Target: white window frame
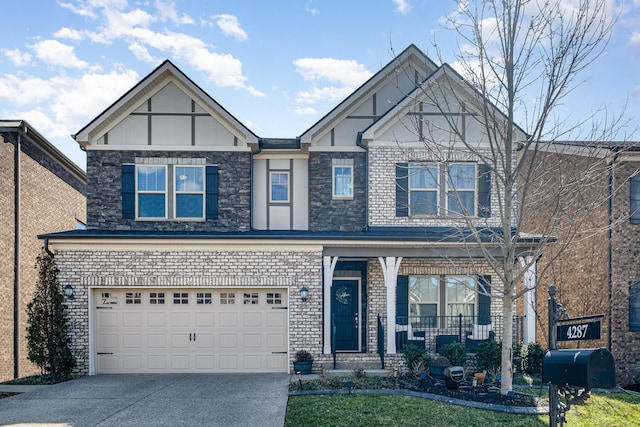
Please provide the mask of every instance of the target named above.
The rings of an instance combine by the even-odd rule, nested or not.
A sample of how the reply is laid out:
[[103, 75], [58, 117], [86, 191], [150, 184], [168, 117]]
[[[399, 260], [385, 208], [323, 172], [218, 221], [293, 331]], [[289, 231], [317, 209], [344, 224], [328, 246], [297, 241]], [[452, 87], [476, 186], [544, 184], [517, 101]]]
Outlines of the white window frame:
[[[450, 193], [454, 193], [451, 197], [456, 197], [456, 193], [460, 194], [463, 193], [469, 193], [473, 192], [473, 201], [472, 206], [473, 212], [469, 212], [468, 216], [474, 217], [477, 216], [478, 206], [478, 164], [470, 162], [460, 162], [456, 163], [450, 163], [446, 165], [446, 169], [447, 179], [445, 180], [446, 188], [445, 190], [446, 194], [446, 207], [448, 216], [454, 216], [465, 215], [465, 213], [452, 211], [449, 206], [449, 199]], [[473, 173], [471, 177], [474, 183], [474, 188], [468, 188], [456, 189], [454, 185], [449, 171], [452, 166], [473, 166]]]
[[[419, 315], [413, 315], [411, 305], [430, 304], [436, 304], [436, 311], [438, 318], [449, 319], [448, 324], [436, 322], [436, 325], [428, 326], [426, 328], [452, 327], [457, 325], [457, 320], [452, 318], [449, 309], [450, 304], [449, 299], [449, 293], [448, 282], [454, 279], [468, 279], [473, 283], [474, 289], [474, 298], [473, 302], [452, 302], [452, 304], [461, 304], [474, 305], [472, 315], [475, 319], [478, 315], [479, 283], [477, 278], [473, 276], [467, 275], [410, 275], [409, 278], [408, 308], [409, 314], [409, 319]], [[410, 297], [411, 281], [422, 278], [435, 279], [437, 284], [437, 301], [427, 301], [419, 303], [412, 302]], [[414, 327], [424, 328], [426, 326], [416, 323]], [[463, 326], [470, 326], [468, 319], [464, 319], [468, 321]], [[443, 293], [441, 288], [443, 285], [445, 288]]]
[[[438, 216], [440, 211], [440, 189], [441, 185], [440, 178], [440, 164], [433, 162], [412, 162], [408, 164], [408, 188], [407, 195], [409, 203], [409, 216], [418, 217], [429, 217]], [[436, 169], [436, 187], [412, 187], [411, 182], [412, 167], [429, 167], [434, 165]], [[426, 193], [435, 192], [436, 196], [436, 202], [435, 213], [412, 213], [411, 193], [413, 193]]]
[[[457, 314], [450, 314], [449, 310], [449, 306], [453, 304], [469, 305], [473, 305], [473, 311], [469, 316], [476, 318], [478, 314], [478, 289], [479, 287], [477, 278], [466, 275], [445, 275], [445, 292], [444, 298], [445, 310], [445, 314], [450, 321], [457, 326], [457, 320], [455, 320], [450, 316], [457, 316]], [[457, 301], [449, 302], [449, 282], [455, 280], [459, 280], [461, 279], [469, 279], [473, 283], [474, 289], [474, 298], [472, 302]], [[472, 325], [473, 321], [469, 322], [468, 319], [462, 319], [468, 322], [463, 324], [464, 328]], [[463, 314], [463, 318], [468, 315]]]
[[[436, 316], [440, 316], [440, 309], [441, 305], [440, 296], [441, 292], [440, 291], [441, 283], [440, 276], [434, 275], [410, 275], [409, 278], [409, 290], [408, 294], [409, 302], [408, 300], [409, 308], [409, 318], [411, 319], [412, 316], [419, 316], [412, 314], [412, 306], [419, 305], [429, 305], [436, 304]], [[426, 301], [418, 303], [412, 302], [410, 297], [411, 293], [411, 281], [419, 279], [435, 279], [436, 283], [436, 301]], [[416, 324], [414, 326], [423, 328], [425, 326]], [[428, 327], [437, 327], [437, 318], [436, 320], [436, 324]]]
[[[273, 171], [269, 171], [269, 199], [270, 203], [278, 204], [280, 203], [284, 204], [286, 203], [290, 203], [291, 196], [290, 191], [291, 193], [291, 189], [290, 180], [291, 176], [290, 171], [286, 170], [275, 170]], [[286, 175], [287, 179], [287, 184], [286, 182], [287, 189], [287, 193], [286, 191], [287, 196], [286, 200], [273, 200], [273, 190], [274, 180], [273, 182], [274, 175]], [[277, 185], [282, 185], [281, 183], [277, 183]]]
[[[147, 164], [137, 164], [135, 167], [135, 198], [136, 220], [158, 220], [167, 219], [169, 210], [168, 208], [169, 200], [168, 180], [169, 178], [168, 169], [167, 165]], [[162, 194], [165, 196], [164, 203], [164, 217], [154, 217], [146, 216], [143, 217], [139, 215], [139, 194]], [[140, 190], [139, 187], [138, 177], [140, 168], [164, 168], [165, 172], [164, 181], [164, 191], [152, 190]]]
[[[354, 191], [354, 169], [352, 165], [332, 165], [332, 199], [337, 200], [348, 200], [353, 199]], [[351, 172], [349, 173], [350, 177], [350, 181], [349, 186], [350, 194], [346, 195], [336, 194], [336, 169], [347, 169]]]
[[[204, 220], [206, 213], [206, 178], [206, 168], [202, 165], [176, 164], [173, 167], [173, 179], [174, 183], [173, 190], [173, 197], [172, 201], [173, 205], [173, 218], [177, 220]], [[177, 168], [181, 167], [186, 168], [197, 168], [202, 170], [202, 187], [201, 191], [190, 190], [186, 191], [178, 191], [176, 183], [177, 177]], [[177, 197], [180, 194], [194, 194], [202, 196], [202, 216], [198, 217], [177, 217], [177, 211], [178, 206]]]

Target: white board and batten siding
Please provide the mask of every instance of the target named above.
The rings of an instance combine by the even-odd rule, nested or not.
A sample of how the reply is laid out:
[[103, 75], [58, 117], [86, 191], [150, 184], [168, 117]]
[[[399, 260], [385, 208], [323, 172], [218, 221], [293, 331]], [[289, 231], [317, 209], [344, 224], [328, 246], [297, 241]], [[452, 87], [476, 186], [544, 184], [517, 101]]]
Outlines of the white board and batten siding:
[[94, 288], [92, 297], [95, 374], [137, 373], [243, 373], [288, 372], [288, 298], [286, 289], [165, 288], [153, 289]]

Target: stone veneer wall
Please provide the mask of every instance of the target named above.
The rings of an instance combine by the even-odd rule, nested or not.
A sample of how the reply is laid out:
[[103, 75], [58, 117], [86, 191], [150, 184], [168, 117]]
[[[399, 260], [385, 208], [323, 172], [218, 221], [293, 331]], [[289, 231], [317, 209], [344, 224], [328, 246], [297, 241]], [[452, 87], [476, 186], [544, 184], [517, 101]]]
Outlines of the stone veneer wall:
[[[310, 152], [309, 157], [309, 229], [313, 231], [362, 231], [366, 225], [366, 153], [342, 152]], [[332, 163], [334, 159], [346, 160], [345, 159], [353, 160], [354, 196], [352, 200], [332, 200]]]
[[[75, 300], [69, 302], [72, 331], [71, 336], [73, 352], [77, 360], [76, 373], [87, 374], [89, 370], [89, 323], [88, 290], [90, 286], [110, 287], [131, 286], [138, 287], [155, 286], [178, 287], [287, 287], [289, 295], [289, 355], [291, 359], [298, 349], [305, 349], [319, 356], [322, 351], [322, 251], [252, 250], [196, 251], [137, 249], [132, 251], [116, 250], [95, 250], [91, 251], [63, 250], [56, 252], [56, 259], [60, 273], [59, 278], [61, 283], [70, 284], [74, 287]], [[305, 303], [301, 303], [298, 290], [304, 285], [309, 289], [310, 299]]]
[[[87, 226], [91, 229], [116, 230], [175, 231], [248, 231], [250, 227], [251, 169], [251, 154], [247, 152], [207, 152], [113, 151], [87, 151]], [[134, 164], [136, 158], [152, 158], [187, 159], [191, 158], [206, 159], [206, 164], [219, 166], [219, 219], [202, 221], [169, 220], [159, 221], [140, 221], [122, 218], [122, 197], [121, 168], [122, 164]]]
[[[464, 220], [457, 220], [451, 217], [438, 218], [430, 217], [396, 217], [396, 163], [419, 161], [437, 161], [442, 154], [433, 153], [424, 148], [380, 147], [369, 148], [368, 166], [369, 170], [369, 188], [374, 190], [369, 191], [368, 210], [368, 221], [370, 226], [464, 226]], [[478, 161], [476, 157], [462, 151], [447, 152], [447, 160], [451, 162]], [[500, 226], [500, 216], [494, 213], [490, 218], [478, 218], [477, 225]], [[492, 213], [498, 210], [498, 201], [495, 186], [495, 177], [492, 175], [491, 204]], [[514, 163], [516, 159], [514, 154]]]

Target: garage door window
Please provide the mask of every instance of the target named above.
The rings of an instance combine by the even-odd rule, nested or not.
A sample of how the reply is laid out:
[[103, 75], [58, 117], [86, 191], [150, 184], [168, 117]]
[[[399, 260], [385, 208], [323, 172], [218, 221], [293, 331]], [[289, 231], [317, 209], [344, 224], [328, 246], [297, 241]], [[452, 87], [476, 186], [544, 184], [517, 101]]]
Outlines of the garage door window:
[[259, 303], [259, 294], [257, 293], [244, 293], [244, 302], [242, 302], [246, 305], [248, 304], [255, 305]]
[[129, 292], [125, 294], [125, 304], [141, 304], [141, 293], [139, 292]]
[[152, 293], [154, 292], [150, 293], [149, 303], [152, 304], [165, 304], [165, 296], [164, 292], [160, 293]]
[[278, 305], [282, 304], [282, 302], [281, 293], [267, 293], [267, 304], [274, 305]]
[[173, 296], [173, 303], [176, 304], [188, 304], [188, 293], [174, 293]]
[[102, 292], [101, 295], [101, 301], [102, 305], [117, 305], [117, 295], [114, 294], [110, 292]]
[[210, 293], [197, 293], [196, 299], [196, 303], [199, 304], [212, 304], [212, 294]]
[[235, 304], [235, 293], [221, 293], [220, 296], [220, 304], [225, 305], [230, 305]]

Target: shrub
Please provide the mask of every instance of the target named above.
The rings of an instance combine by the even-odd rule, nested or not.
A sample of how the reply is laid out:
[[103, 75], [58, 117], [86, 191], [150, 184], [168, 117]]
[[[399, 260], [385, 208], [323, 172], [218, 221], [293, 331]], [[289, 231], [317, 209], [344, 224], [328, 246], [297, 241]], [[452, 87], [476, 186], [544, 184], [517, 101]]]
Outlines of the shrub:
[[479, 344], [476, 353], [476, 361], [478, 368], [493, 372], [499, 371], [501, 366], [501, 355], [502, 349], [501, 343], [494, 341], [489, 341]]
[[405, 363], [407, 369], [414, 375], [419, 375], [424, 372], [431, 361], [431, 357], [429, 353], [424, 349], [412, 344], [405, 345], [404, 351], [402, 357]]
[[542, 372], [542, 358], [546, 352], [539, 343], [531, 343], [526, 346], [522, 346], [521, 353], [521, 363], [522, 369], [525, 374], [538, 374]]
[[38, 279], [33, 299], [27, 306], [27, 331], [28, 359], [38, 366], [42, 373], [70, 373], [75, 365], [75, 360], [71, 352], [68, 334], [69, 324], [64, 298], [58, 278], [58, 270], [53, 255], [44, 251], [37, 258], [36, 267], [38, 271]]
[[295, 357], [295, 361], [298, 362], [309, 362], [313, 361], [313, 357], [312, 354], [305, 350], [300, 350], [296, 352]]
[[440, 350], [440, 355], [447, 358], [452, 366], [464, 366], [467, 356], [466, 347], [460, 343], [452, 343], [445, 346]]

